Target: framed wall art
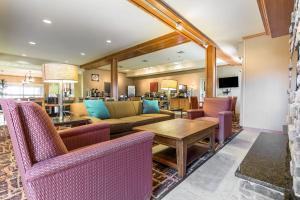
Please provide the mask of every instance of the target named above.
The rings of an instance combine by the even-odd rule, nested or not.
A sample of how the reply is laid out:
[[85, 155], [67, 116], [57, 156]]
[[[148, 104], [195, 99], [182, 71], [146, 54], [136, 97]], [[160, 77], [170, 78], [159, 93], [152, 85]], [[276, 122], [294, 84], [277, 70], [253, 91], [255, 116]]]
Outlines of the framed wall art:
[[99, 74], [91, 74], [91, 81], [99, 81]]

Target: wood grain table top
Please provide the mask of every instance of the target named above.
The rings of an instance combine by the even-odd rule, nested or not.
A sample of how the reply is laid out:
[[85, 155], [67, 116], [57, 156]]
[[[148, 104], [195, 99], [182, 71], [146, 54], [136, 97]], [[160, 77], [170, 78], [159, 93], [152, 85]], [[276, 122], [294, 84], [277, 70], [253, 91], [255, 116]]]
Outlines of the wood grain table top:
[[181, 140], [187, 137], [191, 136], [195, 134], [199, 134], [200, 132], [204, 132], [209, 129], [214, 128], [217, 126], [217, 122], [203, 121], [196, 120], [182, 119], [172, 119], [174, 120], [169, 120], [151, 124], [142, 126], [135, 127], [134, 130], [143, 131], [149, 131], [155, 133], [156, 135], [168, 138], [179, 140]]

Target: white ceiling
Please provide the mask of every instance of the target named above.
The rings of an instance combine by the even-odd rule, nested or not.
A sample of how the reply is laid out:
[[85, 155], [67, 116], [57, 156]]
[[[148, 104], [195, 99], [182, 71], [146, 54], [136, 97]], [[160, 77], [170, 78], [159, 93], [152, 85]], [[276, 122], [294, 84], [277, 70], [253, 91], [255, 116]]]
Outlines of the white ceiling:
[[184, 17], [218, 44], [224, 51], [233, 56], [237, 56], [238, 43], [242, 41], [243, 36], [264, 32], [264, 29], [258, 6], [256, 0], [182, 0], [164, 0], [168, 4]]
[[[69, 63], [80, 65], [119, 50], [124, 49], [171, 32], [171, 29], [126, 0], [32, 0], [0, 0], [0, 52], [9, 54], [18, 55], [25, 54], [29, 57], [44, 59], [60, 62], [69, 61]], [[50, 24], [43, 24], [42, 19], [49, 19], [54, 23]], [[35, 46], [29, 46], [28, 41], [33, 41], [38, 44]], [[112, 44], [107, 44], [105, 40], [111, 40]], [[84, 52], [87, 56], [81, 56], [79, 52]]]
[[[205, 50], [201, 47], [192, 42], [188, 42], [183, 44], [172, 47], [154, 52], [122, 61], [118, 62], [119, 71], [126, 73], [128, 77], [133, 77], [137, 76], [171, 72], [176, 71], [188, 70], [200, 68], [204, 68], [205, 58]], [[98, 68], [101, 69], [110, 70], [110, 65], [109, 65]]]
[[19, 76], [23, 76], [29, 71], [31, 71], [32, 76], [37, 77], [42, 77], [42, 73], [41, 68], [42, 64], [46, 63], [51, 61], [25, 57], [12, 55], [0, 53], [0, 75], [6, 75]]
[[[5, 70], [10, 73], [13, 69], [30, 70], [35, 70], [44, 63], [49, 61], [62, 62], [79, 65], [149, 40], [173, 31], [155, 18], [125, 0], [72, 0], [72, 3], [68, 0], [1, 0], [0, 5], [0, 57], [0, 72]], [[173, 8], [217, 43], [226, 52], [237, 57], [237, 47], [243, 36], [263, 32], [264, 30], [256, 0], [188, 0], [164, 0]], [[142, 73], [153, 73], [153, 67], [157, 67], [157, 71], [170, 70], [186, 70], [204, 65], [204, 50], [192, 42], [120, 62], [120, 71], [136, 76]], [[54, 23], [50, 24], [42, 23], [42, 19], [49, 19]], [[30, 46], [28, 41], [35, 41], [38, 45]], [[111, 45], [106, 43], [107, 39], [112, 41]], [[86, 56], [81, 56], [79, 52], [85, 52]], [[178, 54], [177, 51], [184, 51], [184, 54]], [[28, 57], [20, 57], [24, 53]], [[109, 69], [108, 65], [102, 69]], [[141, 62], [146, 59], [149, 62]], [[11, 56], [6, 54], [18, 55]], [[30, 59], [30, 57], [39, 59]]]
[[[140, 56], [125, 60], [118, 63], [119, 69], [122, 71], [139, 69], [143, 68], [150, 67], [172, 63], [175, 63], [185, 61], [197, 61], [204, 60], [205, 58], [205, 50], [201, 47], [192, 42], [188, 42], [183, 44], [172, 47], [154, 52]], [[108, 66], [100, 67], [100, 69], [110, 69], [110, 68], [109, 64]]]

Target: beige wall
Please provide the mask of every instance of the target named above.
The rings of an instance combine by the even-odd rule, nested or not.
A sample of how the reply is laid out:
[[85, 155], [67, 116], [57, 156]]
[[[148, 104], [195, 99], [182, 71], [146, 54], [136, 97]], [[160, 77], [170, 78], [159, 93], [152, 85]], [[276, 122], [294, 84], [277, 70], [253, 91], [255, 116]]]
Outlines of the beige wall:
[[281, 131], [287, 112], [287, 99], [288, 77], [289, 51], [289, 47], [288, 36], [281, 37], [272, 39], [268, 36], [262, 36], [246, 40], [245, 39], [244, 46], [244, 85], [243, 89], [242, 126], [249, 127]]
[[150, 90], [150, 82], [158, 82], [158, 87], [160, 91], [160, 84], [162, 80], [167, 79], [177, 80], [179, 84], [183, 84], [188, 85], [188, 89], [189, 88], [193, 87], [195, 89], [193, 91], [194, 95], [199, 97], [200, 91], [200, 81], [201, 79], [205, 79], [205, 73], [203, 69], [199, 70], [194, 70], [183, 72], [179, 72], [166, 74], [150, 76], [145, 77], [135, 78], [133, 80], [134, 84], [136, 87], [136, 96], [140, 96], [144, 95], [145, 92], [149, 92]]
[[[103, 91], [104, 89], [104, 82], [111, 82], [111, 76], [110, 71], [104, 70], [94, 69], [92, 70], [85, 70], [83, 73], [83, 96], [86, 96], [88, 90], [92, 89], [93, 88]], [[133, 83], [132, 79], [125, 77], [127, 76], [123, 73], [119, 73], [118, 78], [119, 95], [123, 95], [122, 94], [126, 95], [127, 93], [127, 87], [128, 85], [132, 85]], [[95, 81], [91, 81], [91, 74], [99, 74], [99, 78], [100, 78], [99, 82]]]

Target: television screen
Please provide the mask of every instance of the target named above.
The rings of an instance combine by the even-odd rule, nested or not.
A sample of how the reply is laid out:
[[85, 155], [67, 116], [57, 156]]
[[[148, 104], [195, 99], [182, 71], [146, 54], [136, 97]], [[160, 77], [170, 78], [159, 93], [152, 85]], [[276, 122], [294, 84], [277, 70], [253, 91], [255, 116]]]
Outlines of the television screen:
[[239, 83], [237, 75], [236, 77], [229, 77], [223, 78], [219, 78], [219, 88], [230, 88], [239, 87]]

